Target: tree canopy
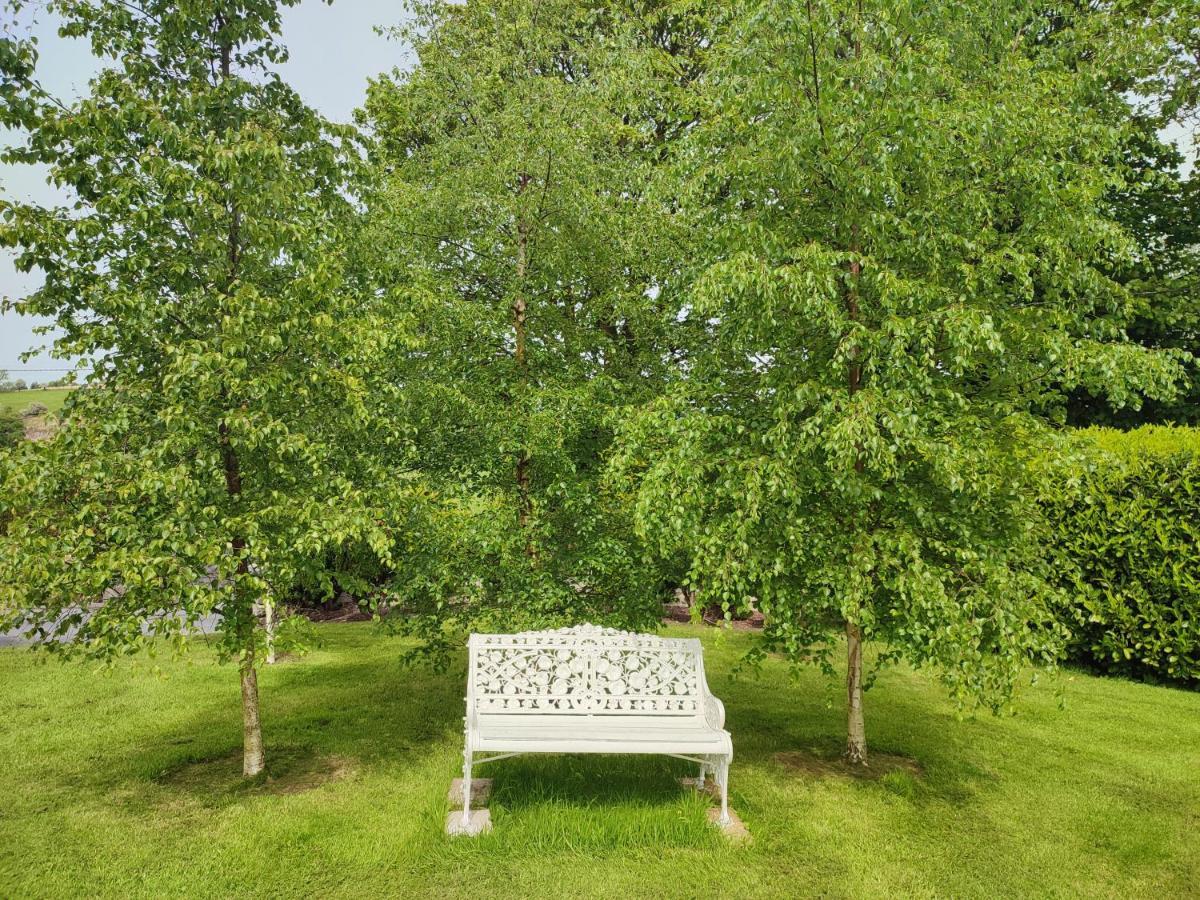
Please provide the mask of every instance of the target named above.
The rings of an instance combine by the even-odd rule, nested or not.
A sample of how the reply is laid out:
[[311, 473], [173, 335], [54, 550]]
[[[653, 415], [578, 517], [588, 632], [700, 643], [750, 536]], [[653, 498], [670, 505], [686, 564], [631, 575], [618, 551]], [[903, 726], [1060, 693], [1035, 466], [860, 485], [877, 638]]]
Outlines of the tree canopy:
[[679, 314], [706, 323], [705, 341], [690, 354], [688, 376], [626, 423], [618, 463], [638, 489], [637, 514], [644, 535], [693, 547], [693, 576], [729, 604], [753, 594], [767, 616], [767, 644], [795, 661], [827, 661], [843, 632], [848, 650], [848, 758], [864, 762], [862, 642], [880, 641], [884, 658], [934, 666], [954, 698], [1003, 706], [1026, 663], [1051, 663], [1059, 654], [1062, 632], [1046, 602], [1055, 594], [1039, 549], [1039, 524], [1027, 463], [1031, 449], [1056, 437], [1042, 411], [1065, 385], [1130, 404], [1144, 392], [1168, 398], [1181, 371], [1176, 357], [1130, 344], [1097, 313], [1125, 301], [1125, 289], [1106, 272], [1111, 261], [1129, 257], [1133, 242], [1103, 203], [1124, 174], [1114, 160], [1125, 130], [1091, 101], [1107, 70], [1088, 62], [1082, 46], [1133, 55], [1138, 46], [1118, 42], [1104, 16], [1081, 12], [1069, 47], [1037, 41], [1045, 20], [1037, 3], [767, 2], [742, 3], [703, 90], [703, 112], [676, 169], [685, 213], [693, 217], [698, 275], [689, 291], [676, 296]]
[[38, 85], [36, 45], [10, 36], [0, 41], [0, 123], [23, 136], [5, 161], [43, 164], [71, 200], [61, 208], [0, 200], [0, 240], [44, 285], [7, 306], [55, 321], [58, 354], [96, 359], [87, 390], [73, 395], [53, 438], [0, 453], [0, 628], [32, 620], [49, 650], [109, 659], [169, 640], [183, 648], [199, 621], [218, 618], [222, 651], [241, 666], [247, 775], [263, 769], [255, 669], [267, 643], [262, 615], [296, 591], [350, 590], [446, 662], [466, 631], [592, 622], [642, 628], [657, 621], [662, 580], [680, 577], [729, 608], [754, 599], [768, 618], [762, 652], [826, 666], [846, 646], [848, 759], [866, 761], [863, 645], [937, 672], [956, 701], [1003, 708], [1027, 664], [1053, 665], [1064, 646], [1032, 461], [1062, 443], [1063, 423], [1101, 415], [1191, 415], [1179, 389], [1196, 348], [1196, 192], [1158, 130], [1196, 112], [1196, 12], [1159, 0], [1045, 6], [1026, 0], [743, 0], [725, 5], [634, 0], [596, 7], [571, 0], [419, 1], [396, 36], [415, 50], [413, 67], [372, 79], [356, 128], [328, 123], [278, 77], [280, 11], [298, 0], [51, 0], [48, 7], [107, 64], [78, 101], [51, 97]]
[[406, 291], [421, 343], [414, 352], [396, 358], [393, 379], [403, 386], [405, 414], [418, 424], [421, 465], [457, 510], [454, 545], [440, 545], [428, 567], [410, 566], [392, 582], [404, 625], [439, 650], [447, 622], [482, 628], [593, 621], [646, 627], [658, 619], [655, 571], [634, 534], [626, 498], [605, 488], [602, 477], [617, 410], [656, 395], [670, 370], [669, 337], [675, 324], [656, 300], [667, 260], [667, 224], [647, 192], [655, 139], [652, 123], [632, 123], [629, 112], [649, 100], [646, 88], [634, 79], [639, 43], [649, 39], [630, 22], [572, 2], [420, 5], [414, 27], [401, 33], [417, 48], [413, 71], [380, 78], [371, 85], [363, 119], [371, 127], [378, 184], [368, 203], [370, 244], [385, 249], [371, 264], [388, 290]]
[[270, 0], [189, 3], [62, 0], [49, 5], [63, 20], [63, 33], [88, 39], [96, 55], [112, 59], [80, 100], [65, 104], [37, 87], [34, 47], [8, 45], [4, 124], [24, 131], [28, 140], [5, 152], [6, 161], [47, 164], [51, 180], [75, 199], [60, 209], [3, 201], [0, 243], [16, 249], [19, 268], [44, 272], [42, 287], [11, 304], [19, 311], [51, 317], [61, 332], [56, 352], [96, 359], [87, 390], [74, 394], [54, 440], [22, 446], [0, 460], [0, 518], [8, 520], [0, 551], [0, 629], [35, 619], [37, 639], [51, 650], [106, 659], [138, 650], [163, 636], [182, 646], [205, 616], [218, 615], [220, 646], [241, 668], [245, 724], [245, 773], [252, 776], [263, 768], [255, 668], [265, 646], [256, 608], [281, 601], [301, 575], [325, 580], [323, 548], [355, 535], [387, 557], [391, 522], [409, 508], [401, 453], [385, 476], [368, 448], [395, 445], [394, 431], [372, 431], [379, 357], [393, 352], [404, 333], [352, 290], [343, 271], [353, 214], [351, 177], [360, 162], [353, 132], [321, 120], [271, 69], [286, 56], [277, 39], [280, 4]]

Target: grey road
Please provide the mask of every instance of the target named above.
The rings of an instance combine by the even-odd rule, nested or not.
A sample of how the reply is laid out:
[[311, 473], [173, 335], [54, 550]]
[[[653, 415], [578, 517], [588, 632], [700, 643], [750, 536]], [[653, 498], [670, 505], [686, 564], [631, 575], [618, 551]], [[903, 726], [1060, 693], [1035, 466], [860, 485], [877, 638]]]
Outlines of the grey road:
[[[0, 633], [0, 648], [7, 647], [16, 647], [31, 644], [26, 632], [33, 626], [27, 625], [20, 628], [6, 632]], [[220, 617], [213, 614], [202, 618], [193, 629], [194, 634], [211, 634], [219, 627]], [[143, 625], [143, 633], [149, 633], [149, 622]], [[69, 640], [71, 636], [67, 636], [64, 640]]]

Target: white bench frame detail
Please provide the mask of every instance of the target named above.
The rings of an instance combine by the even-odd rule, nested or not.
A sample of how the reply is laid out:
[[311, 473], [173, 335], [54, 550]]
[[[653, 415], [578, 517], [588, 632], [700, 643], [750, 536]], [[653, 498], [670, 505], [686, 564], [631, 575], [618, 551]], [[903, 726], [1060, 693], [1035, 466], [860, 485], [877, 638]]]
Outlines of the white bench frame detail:
[[[703, 790], [707, 773], [711, 772], [720, 791], [720, 825], [729, 825], [728, 776], [733, 754], [731, 736], [724, 729], [725, 707], [710, 691], [705, 677], [701, 641], [633, 633], [586, 624], [570, 628], [509, 634], [471, 634], [468, 644], [469, 652], [462, 793], [462, 822], [469, 827], [472, 768], [476, 765], [531, 753], [623, 753], [664, 755], [699, 764], [698, 788]], [[581, 723], [577, 735], [567, 736], [557, 718], [569, 715]], [[488, 724], [502, 729], [519, 722], [517, 734], [489, 734]]]

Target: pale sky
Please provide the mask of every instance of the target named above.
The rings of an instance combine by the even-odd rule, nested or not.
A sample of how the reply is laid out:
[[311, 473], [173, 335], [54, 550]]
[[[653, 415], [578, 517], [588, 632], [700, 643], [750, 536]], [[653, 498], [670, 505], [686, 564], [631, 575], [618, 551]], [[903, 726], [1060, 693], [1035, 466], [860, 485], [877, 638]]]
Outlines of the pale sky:
[[[317, 0], [305, 0], [298, 6], [284, 10], [282, 37], [292, 56], [280, 73], [312, 106], [331, 119], [345, 122], [362, 102], [368, 78], [409, 62], [404, 46], [375, 34], [374, 27], [398, 24], [406, 15], [401, 0], [337, 0], [331, 6]], [[85, 41], [57, 37], [57, 21], [34, 4], [21, 14], [17, 27], [20, 33], [31, 31], [39, 38], [38, 78], [47, 89], [64, 99], [80, 95], [99, 66]], [[38, 321], [11, 313], [0, 315], [0, 369], [29, 380], [51, 380], [64, 372], [33, 372], [37, 368], [64, 367], [69, 364], [43, 355], [22, 364], [18, 359], [24, 351], [47, 344], [49, 338], [33, 334]], [[13, 199], [54, 203], [64, 197], [45, 182], [45, 170], [0, 165], [0, 192]], [[23, 274], [15, 271], [11, 251], [0, 251], [0, 296], [20, 297], [36, 287], [41, 277], [35, 273]], [[0, 11], [0, 28], [11, 24]], [[12, 138], [0, 129], [0, 141], [7, 142]]]

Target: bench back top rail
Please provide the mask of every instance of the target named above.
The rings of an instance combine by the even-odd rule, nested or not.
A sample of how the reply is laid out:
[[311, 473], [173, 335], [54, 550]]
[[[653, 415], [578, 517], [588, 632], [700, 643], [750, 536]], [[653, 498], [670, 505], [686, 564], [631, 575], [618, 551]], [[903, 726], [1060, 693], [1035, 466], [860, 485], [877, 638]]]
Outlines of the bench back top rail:
[[698, 639], [666, 638], [586, 625], [569, 628], [513, 634], [471, 634], [469, 642], [468, 711], [480, 714], [525, 714], [695, 716], [704, 714], [705, 680], [701, 645]]

